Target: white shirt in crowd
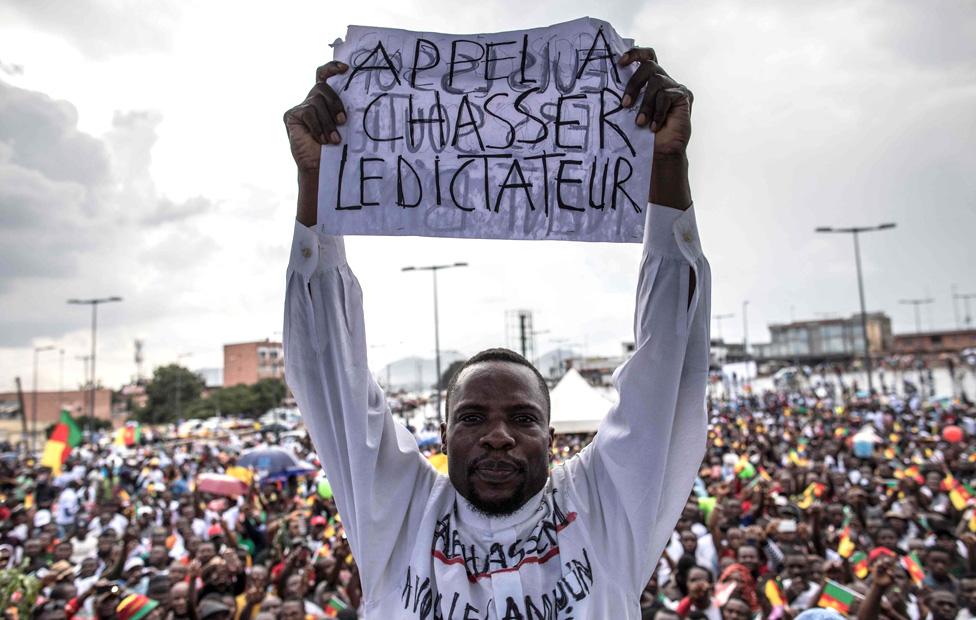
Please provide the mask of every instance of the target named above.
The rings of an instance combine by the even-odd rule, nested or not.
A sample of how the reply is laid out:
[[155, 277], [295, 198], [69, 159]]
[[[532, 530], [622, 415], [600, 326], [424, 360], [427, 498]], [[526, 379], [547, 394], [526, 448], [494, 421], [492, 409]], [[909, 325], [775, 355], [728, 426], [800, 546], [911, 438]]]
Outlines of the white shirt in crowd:
[[[332, 487], [362, 579], [365, 618], [518, 618], [640, 619], [639, 598], [685, 504], [705, 450], [706, 424], [704, 401], [709, 355], [710, 269], [700, 248], [693, 209], [684, 212], [649, 204], [637, 294], [634, 355], [613, 375], [620, 399], [604, 419], [592, 444], [566, 463], [553, 467], [548, 485], [511, 516], [487, 517], [471, 507], [422, 455], [412, 434], [393, 418], [382, 391], [369, 373], [361, 288], [346, 261], [342, 238], [323, 236], [297, 223], [287, 278], [284, 336], [286, 375]], [[689, 296], [693, 273], [696, 286]]]

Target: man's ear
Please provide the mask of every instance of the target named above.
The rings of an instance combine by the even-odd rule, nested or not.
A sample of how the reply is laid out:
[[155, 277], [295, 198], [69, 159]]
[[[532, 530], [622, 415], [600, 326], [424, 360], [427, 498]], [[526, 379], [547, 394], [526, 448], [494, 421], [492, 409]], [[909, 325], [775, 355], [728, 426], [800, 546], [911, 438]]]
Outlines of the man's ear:
[[443, 454], [447, 454], [447, 422], [441, 422], [440, 426], [441, 446], [440, 450]]

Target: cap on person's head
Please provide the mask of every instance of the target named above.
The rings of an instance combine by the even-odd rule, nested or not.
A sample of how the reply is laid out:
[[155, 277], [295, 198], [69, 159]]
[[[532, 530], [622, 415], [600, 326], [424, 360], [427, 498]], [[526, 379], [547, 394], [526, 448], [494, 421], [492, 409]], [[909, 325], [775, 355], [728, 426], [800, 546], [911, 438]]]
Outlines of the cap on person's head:
[[837, 611], [830, 609], [817, 609], [809, 609], [804, 611], [797, 616], [794, 620], [844, 620], [844, 616], [840, 615]]
[[34, 528], [40, 528], [44, 527], [48, 525], [52, 522], [52, 519], [50, 511], [45, 509], [43, 509], [36, 512], [34, 516]]
[[797, 524], [795, 520], [789, 519], [782, 519], [779, 523], [776, 530], [780, 533], [795, 533], [797, 530]]
[[199, 604], [197, 610], [197, 615], [200, 620], [204, 620], [209, 617], [224, 614], [224, 615], [233, 613], [233, 610], [218, 599], [207, 596]]
[[891, 509], [884, 513], [884, 518], [889, 519], [893, 519], [908, 520], [908, 518], [901, 510], [897, 509]]
[[223, 531], [220, 525], [215, 524], [211, 526], [207, 531], [207, 537], [212, 538], [217, 537], [223, 535]]
[[131, 558], [126, 561], [123, 568], [123, 572], [126, 573], [135, 568], [141, 568], [145, 566], [144, 562], [141, 557], [136, 556]]
[[886, 547], [880, 546], [876, 547], [869, 552], [869, 562], [873, 562], [882, 556], [892, 557], [893, 559], [897, 555], [891, 550]]
[[50, 571], [54, 576], [56, 581], [60, 581], [74, 576], [75, 571], [71, 563], [65, 560], [59, 560], [50, 567]]
[[122, 599], [116, 609], [116, 613], [118, 620], [141, 620], [160, 604], [156, 601], [141, 594], [131, 594]]
[[142, 516], [144, 515], [151, 516], [154, 514], [154, 510], [148, 506], [141, 506], [137, 511], [137, 516]]
[[316, 515], [311, 518], [310, 523], [311, 526], [323, 526], [327, 525], [327, 520], [324, 516]]

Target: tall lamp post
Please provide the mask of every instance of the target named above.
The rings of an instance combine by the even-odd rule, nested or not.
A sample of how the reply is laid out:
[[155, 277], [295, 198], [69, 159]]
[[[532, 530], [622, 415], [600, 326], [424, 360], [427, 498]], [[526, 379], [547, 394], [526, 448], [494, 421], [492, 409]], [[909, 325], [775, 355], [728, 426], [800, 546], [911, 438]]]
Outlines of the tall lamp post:
[[843, 233], [852, 235], [854, 244], [858, 284], [861, 319], [862, 335], [864, 350], [864, 359], [867, 373], [869, 393], [873, 393], [872, 365], [868, 338], [867, 321], [859, 243], [859, 235], [863, 233], [879, 231], [892, 229], [896, 227], [896, 223], [883, 223], [876, 226], [854, 227], [835, 228], [831, 227], [819, 227], [814, 230], [818, 233]]
[[734, 318], [734, 313], [727, 313], [723, 314], [718, 314], [713, 316], [713, 319], [717, 322], [718, 326], [718, 340], [725, 342], [724, 341], [722, 335], [722, 321], [730, 318]]
[[954, 293], [954, 299], [962, 300], [964, 303], [964, 312], [965, 310], [964, 322], [967, 329], [972, 326], [972, 314], [970, 308], [970, 300], [976, 298], [976, 294], [972, 293], [966, 294], [960, 294]]
[[909, 299], [899, 300], [899, 304], [914, 305], [914, 313], [916, 334], [921, 333], [921, 328], [920, 313], [919, 306], [932, 303], [935, 301], [931, 298], [926, 298], [922, 299]]
[[67, 304], [78, 305], [90, 305], [92, 310], [91, 337], [90, 382], [90, 391], [89, 414], [88, 426], [89, 436], [91, 436], [92, 430], [92, 426], [95, 415], [96, 381], [96, 349], [97, 327], [97, 309], [100, 304], [115, 302], [121, 302], [122, 298], [118, 296], [103, 298], [79, 299], [71, 299], [67, 300]]
[[743, 352], [745, 360], [745, 368], [746, 380], [748, 381], [750, 378], [749, 359], [750, 361], [749, 351], [748, 328], [748, 310], [749, 300], [744, 300], [742, 304], [743, 324]]
[[440, 390], [441, 368], [439, 337], [439, 319], [437, 277], [437, 272], [441, 270], [457, 267], [465, 267], [469, 264], [465, 262], [457, 262], [452, 264], [420, 266], [409, 266], [401, 268], [403, 272], [412, 271], [431, 271], [433, 279], [434, 317], [435, 339], [435, 374], [436, 413], [438, 423], [442, 422], [441, 411], [441, 397]]
[[37, 396], [38, 388], [37, 381], [39, 358], [41, 352], [53, 350], [57, 347], [53, 345], [46, 345], [39, 347], [34, 347], [33, 352], [32, 410], [31, 447], [32, 451], [36, 450], [38, 414], [37, 409]]

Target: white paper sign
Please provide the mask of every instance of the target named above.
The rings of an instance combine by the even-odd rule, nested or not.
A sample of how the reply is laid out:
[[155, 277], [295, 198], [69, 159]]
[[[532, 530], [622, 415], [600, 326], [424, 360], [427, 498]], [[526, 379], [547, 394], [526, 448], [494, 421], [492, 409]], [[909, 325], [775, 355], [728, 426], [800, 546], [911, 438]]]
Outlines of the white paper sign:
[[349, 121], [341, 129], [343, 144], [322, 147], [317, 222], [326, 234], [401, 235], [484, 238], [638, 242], [642, 240], [653, 150], [653, 133], [635, 124], [636, 106], [624, 110], [620, 105], [624, 88], [635, 67], [619, 68], [617, 58], [632, 46], [603, 21], [585, 18], [548, 27], [497, 34], [451, 35], [351, 26], [344, 41], [335, 44], [335, 59], [349, 64], [349, 70], [328, 82], [343, 100]]

